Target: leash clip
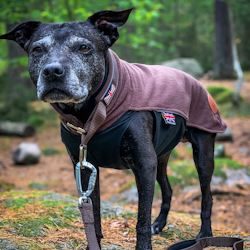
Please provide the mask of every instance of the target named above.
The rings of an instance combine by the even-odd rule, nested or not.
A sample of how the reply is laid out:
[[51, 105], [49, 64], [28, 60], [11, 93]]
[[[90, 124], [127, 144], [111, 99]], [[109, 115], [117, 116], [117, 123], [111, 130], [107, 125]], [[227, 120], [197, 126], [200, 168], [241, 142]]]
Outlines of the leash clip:
[[[79, 199], [79, 205], [83, 204], [81, 203], [83, 202], [92, 203], [91, 199], [89, 197], [93, 191], [95, 186], [96, 181], [97, 171], [95, 167], [90, 163], [86, 161], [87, 151], [87, 150], [83, 148], [84, 147], [80, 145], [79, 160], [75, 168], [75, 175], [77, 187], [78, 192], [81, 197]], [[89, 178], [88, 187], [89, 188], [85, 191], [82, 190], [81, 177], [81, 170], [86, 168], [89, 168], [92, 172]]]
[[86, 133], [86, 131], [80, 127], [77, 127], [72, 124], [68, 122], [67, 121], [67, 126], [76, 130], [77, 132], [77, 133], [81, 134]]

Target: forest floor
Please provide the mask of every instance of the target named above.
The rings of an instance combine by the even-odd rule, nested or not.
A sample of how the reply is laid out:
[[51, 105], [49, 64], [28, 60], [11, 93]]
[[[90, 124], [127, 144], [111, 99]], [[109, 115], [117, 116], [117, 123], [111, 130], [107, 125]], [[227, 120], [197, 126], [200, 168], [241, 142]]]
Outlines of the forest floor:
[[[43, 183], [45, 186], [44, 190], [55, 192], [66, 195], [78, 196], [74, 176], [72, 164], [63, 144], [60, 137], [59, 120], [57, 120], [56, 125], [46, 124], [39, 129], [35, 136], [28, 138], [23, 138], [0, 136], [0, 181], [15, 185], [15, 190], [21, 190], [28, 191], [32, 190], [30, 183]], [[223, 229], [231, 229], [250, 234], [250, 201], [249, 197], [250, 189], [245, 189], [244, 195], [240, 196], [231, 194], [227, 195], [217, 195], [213, 197], [214, 201], [212, 219], [212, 224], [216, 230]], [[244, 165], [250, 170], [250, 117], [236, 117], [224, 119], [228, 126], [233, 132], [234, 142], [227, 142], [223, 143], [225, 147], [226, 155]], [[14, 166], [12, 159], [12, 152], [20, 143], [23, 142], [36, 142], [42, 150], [50, 148], [55, 148], [61, 153], [49, 156], [42, 155], [38, 164], [26, 166]], [[109, 201], [117, 193], [120, 188], [134, 180], [134, 176], [124, 171], [109, 169], [100, 169], [101, 199]], [[189, 205], [184, 202], [186, 197], [178, 187], [173, 189], [173, 197], [171, 205], [171, 211], [181, 213], [191, 214], [193, 218], [199, 218], [200, 208], [200, 200], [195, 200]], [[212, 81], [203, 79], [202, 82], [205, 86], [218, 84], [234, 88], [235, 81], [230, 82]], [[245, 82], [242, 88], [242, 95], [250, 101], [250, 82]], [[157, 214], [160, 210], [160, 201], [156, 200], [153, 205], [153, 213]], [[136, 205], [127, 205], [128, 209], [137, 210]], [[179, 151], [187, 144], [180, 144], [177, 146]], [[248, 151], [241, 152], [241, 148], [248, 149]], [[190, 157], [184, 153], [182, 157]]]

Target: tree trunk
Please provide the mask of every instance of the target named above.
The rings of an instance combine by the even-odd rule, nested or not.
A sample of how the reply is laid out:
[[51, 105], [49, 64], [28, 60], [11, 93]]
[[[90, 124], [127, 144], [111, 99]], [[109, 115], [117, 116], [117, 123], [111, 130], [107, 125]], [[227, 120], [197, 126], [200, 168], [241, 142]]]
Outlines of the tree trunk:
[[238, 105], [239, 103], [239, 96], [241, 87], [244, 81], [243, 78], [243, 72], [240, 63], [239, 59], [238, 54], [237, 46], [235, 40], [235, 28], [234, 24], [233, 15], [230, 4], [228, 7], [229, 11], [229, 17], [231, 30], [232, 44], [233, 61], [234, 69], [237, 74], [237, 80], [235, 88], [235, 91], [233, 96], [233, 100], [232, 100], [234, 105]]
[[232, 49], [231, 32], [230, 27], [229, 14], [228, 5], [222, 0], [215, 0], [215, 45], [214, 68], [214, 77], [222, 79], [230, 79], [234, 78], [233, 62]]

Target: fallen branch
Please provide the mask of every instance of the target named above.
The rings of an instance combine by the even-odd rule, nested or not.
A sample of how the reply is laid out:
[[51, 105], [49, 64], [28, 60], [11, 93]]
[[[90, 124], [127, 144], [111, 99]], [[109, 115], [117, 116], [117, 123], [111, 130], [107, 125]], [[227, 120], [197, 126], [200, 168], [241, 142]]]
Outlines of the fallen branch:
[[0, 135], [9, 135], [25, 137], [33, 136], [35, 132], [35, 128], [29, 124], [23, 123], [18, 123], [7, 121], [0, 121]]
[[[235, 191], [235, 187], [234, 189], [227, 189], [220, 188], [222, 189], [215, 188], [217, 189], [212, 189], [211, 192], [212, 195], [230, 195], [230, 194], [238, 196], [243, 196], [247, 195], [247, 192], [245, 191]], [[201, 192], [195, 191], [196, 192], [191, 192], [186, 195], [183, 201], [183, 203], [187, 204], [191, 204], [193, 201], [198, 199], [202, 197]]]

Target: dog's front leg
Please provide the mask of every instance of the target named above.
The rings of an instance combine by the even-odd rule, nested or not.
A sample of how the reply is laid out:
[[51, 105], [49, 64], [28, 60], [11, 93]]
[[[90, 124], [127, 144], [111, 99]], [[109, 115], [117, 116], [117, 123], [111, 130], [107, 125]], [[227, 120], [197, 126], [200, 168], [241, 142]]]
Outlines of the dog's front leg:
[[[90, 197], [92, 201], [93, 205], [93, 209], [95, 225], [95, 230], [97, 238], [100, 247], [101, 238], [103, 238], [101, 231], [101, 225], [100, 206], [100, 198], [99, 179], [99, 169], [100, 168], [96, 167], [97, 171], [97, 177], [95, 187]], [[81, 170], [81, 174], [82, 184], [83, 190], [87, 190], [87, 187], [89, 179], [90, 173], [86, 169], [82, 171]], [[87, 250], [89, 250], [89, 247], [87, 247]]]
[[153, 129], [153, 120], [152, 116], [150, 112], [139, 112], [130, 124], [128, 128], [124, 134], [121, 142], [121, 146], [120, 150], [122, 158], [132, 170], [135, 175], [138, 192], [139, 200], [138, 209], [137, 236], [137, 241], [136, 250], [152, 250], [151, 241], [151, 210], [153, 199], [157, 168], [157, 157], [152, 143]]

